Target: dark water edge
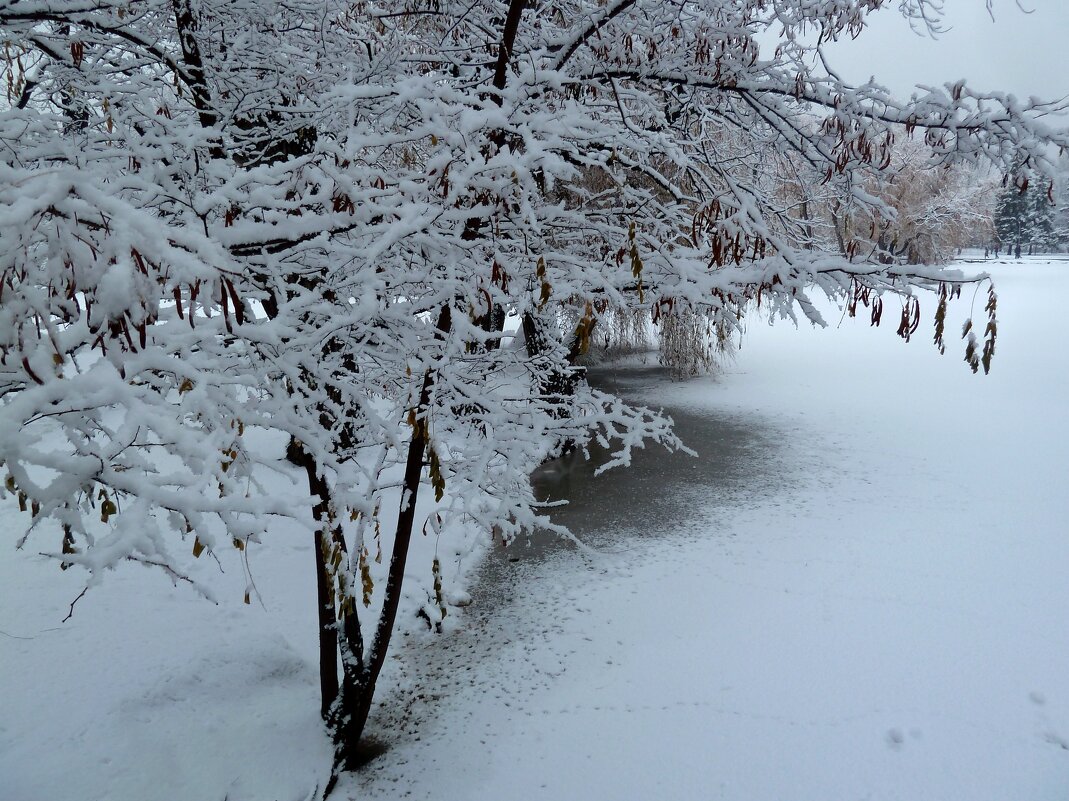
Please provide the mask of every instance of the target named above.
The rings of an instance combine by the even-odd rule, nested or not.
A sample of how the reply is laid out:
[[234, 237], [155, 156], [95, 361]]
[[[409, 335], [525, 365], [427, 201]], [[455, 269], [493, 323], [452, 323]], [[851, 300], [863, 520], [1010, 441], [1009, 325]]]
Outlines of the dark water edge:
[[[536, 496], [542, 502], [568, 501], [566, 505], [547, 510], [553, 522], [564, 526], [590, 547], [609, 549], [618, 538], [656, 536], [698, 521], [711, 508], [732, 506], [770, 483], [777, 470], [775, 439], [757, 419], [740, 419], [739, 415], [667, 406], [662, 409], [673, 419], [677, 436], [698, 455], [670, 451], [656, 444], [634, 451], [630, 466], [614, 468], [596, 477], [594, 472], [611, 458], [610, 450], [594, 445], [588, 459], [576, 452], [538, 467], [531, 476]], [[657, 403], [645, 400], [646, 396], [664, 397], [664, 387], [675, 382], [668, 370], [660, 367], [605, 367], [589, 370], [591, 383], [636, 405], [663, 408]], [[542, 533], [505, 548], [510, 559], [530, 560], [556, 548], [574, 546], [554, 535]]]
[[[686, 532], [704, 532], [721, 518], [782, 486], [783, 467], [778, 456], [782, 439], [758, 418], [714, 410], [699, 410], [668, 406], [663, 410], [673, 418], [678, 436], [699, 456], [670, 452], [659, 446], [635, 451], [630, 467], [613, 469], [595, 478], [594, 471], [610, 457], [604, 449], [592, 448], [589, 461], [578, 452], [542, 465], [531, 475], [537, 498], [544, 501], [566, 500], [569, 504], [548, 510], [551, 521], [566, 526], [590, 551], [580, 549], [573, 542], [550, 532], [536, 532], [505, 547], [493, 546], [474, 575], [469, 590], [472, 599], [458, 628], [448, 634], [400, 637], [394, 647], [383, 688], [368, 734], [390, 751], [402, 745], [417, 751], [419, 740], [436, 735], [441, 705], [456, 695], [465, 703], [503, 690], [484, 685], [481, 668], [517, 649], [529, 655], [530, 666], [517, 667], [521, 687], [549, 686], [553, 680], [533, 666], [553, 649], [555, 620], [568, 601], [561, 599], [560, 574], [581, 578], [584, 570], [599, 571], [606, 556]], [[674, 380], [663, 367], [627, 367], [591, 368], [589, 378], [594, 385], [637, 405], [661, 408], [643, 397], [665, 398], [664, 388]], [[370, 763], [361, 782], [367, 791], [387, 780], [396, 791], [405, 785], [406, 757], [388, 756]]]

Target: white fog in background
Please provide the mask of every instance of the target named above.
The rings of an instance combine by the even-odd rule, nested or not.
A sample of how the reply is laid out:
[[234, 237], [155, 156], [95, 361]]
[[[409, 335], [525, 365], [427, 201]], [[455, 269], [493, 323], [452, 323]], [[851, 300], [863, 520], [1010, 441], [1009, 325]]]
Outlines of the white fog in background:
[[858, 39], [835, 43], [827, 49], [828, 60], [845, 80], [862, 83], [872, 76], [900, 96], [909, 97], [919, 84], [939, 86], [965, 77], [973, 88], [1011, 92], [1026, 100], [1031, 94], [1048, 101], [1069, 96], [1069, 4], [1060, 0], [1022, 0], [1020, 7], [1015, 0], [993, 0], [993, 21], [983, 0], [945, 0], [942, 25], [946, 30], [935, 38], [914, 33], [893, 3], [869, 17], [870, 31]]

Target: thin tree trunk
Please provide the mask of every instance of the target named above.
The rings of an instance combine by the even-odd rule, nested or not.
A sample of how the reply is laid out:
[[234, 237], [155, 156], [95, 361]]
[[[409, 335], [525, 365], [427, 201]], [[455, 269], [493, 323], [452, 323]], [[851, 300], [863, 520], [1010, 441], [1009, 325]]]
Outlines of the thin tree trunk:
[[425, 414], [433, 384], [433, 374], [427, 370], [421, 391], [419, 410], [409, 446], [401, 492], [401, 502], [383, 603], [367, 663], [361, 671], [351, 674], [346, 670], [335, 737], [337, 745], [336, 768], [352, 770], [360, 765], [359, 744], [371, 710], [378, 678], [384, 663], [396, 620], [415, 518], [415, 513], [428, 438]]
[[[358, 768], [361, 763], [360, 742], [372, 708], [377, 681], [385, 661], [397, 618], [409, 549], [413, 532], [421, 478], [429, 441], [428, 415], [434, 383], [434, 371], [428, 368], [424, 375], [414, 415], [414, 422], [401, 489], [401, 500], [382, 608], [365, 662], [362, 645], [345, 636], [341, 641], [343, 668], [342, 688], [332, 718], [335, 734], [335, 764], [326, 792], [331, 792], [340, 772]], [[444, 305], [437, 322], [439, 339], [450, 330], [452, 309]]]
[[288, 461], [305, 469], [310, 493], [318, 499], [312, 510], [318, 525], [314, 537], [315, 555], [317, 615], [319, 634], [319, 666], [321, 693], [321, 715], [325, 721], [329, 721], [332, 707], [336, 703], [339, 693], [338, 670], [338, 634], [335, 622], [335, 608], [333, 600], [334, 580], [328, 568], [328, 554], [331, 550], [326, 525], [329, 500], [329, 490], [324, 479], [319, 475], [315, 459], [295, 441], [291, 439], [287, 453]]

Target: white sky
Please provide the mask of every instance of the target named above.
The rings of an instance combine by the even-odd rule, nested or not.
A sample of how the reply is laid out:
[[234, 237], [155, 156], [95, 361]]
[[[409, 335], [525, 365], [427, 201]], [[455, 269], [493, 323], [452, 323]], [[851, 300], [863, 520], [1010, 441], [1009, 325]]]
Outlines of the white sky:
[[914, 34], [893, 3], [869, 17], [870, 27], [856, 40], [835, 44], [826, 51], [833, 67], [848, 81], [861, 82], [872, 76], [899, 96], [909, 97], [917, 84], [939, 85], [963, 78], [975, 89], [1007, 91], [1025, 98], [1032, 95], [1048, 100], [1069, 96], [1069, 0], [1021, 0], [1021, 5], [1033, 13], [1023, 13], [1015, 0], [993, 0], [994, 22], [988, 13], [984, 0], [944, 0], [944, 27], [949, 29], [936, 40]]

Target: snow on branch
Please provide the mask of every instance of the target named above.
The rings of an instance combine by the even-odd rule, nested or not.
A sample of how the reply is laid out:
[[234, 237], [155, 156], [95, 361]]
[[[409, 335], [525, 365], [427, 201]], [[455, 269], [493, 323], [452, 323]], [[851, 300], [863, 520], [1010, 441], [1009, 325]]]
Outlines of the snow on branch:
[[[896, 8], [929, 31], [939, 28], [939, 4], [922, 0], [776, 0], [461, 2], [287, 0], [277, 3], [19, 0], [0, 3], [4, 99], [0, 99], [0, 454], [7, 488], [29, 511], [31, 537], [63, 530], [61, 560], [98, 572], [130, 558], [185, 576], [167, 544], [177, 538], [192, 554], [267, 537], [280, 518], [342, 531], [356, 555], [408, 462], [429, 471], [443, 522], [511, 535], [547, 523], [529, 488], [528, 472], [540, 459], [599, 439], [622, 466], [645, 441], [680, 448], [664, 418], [588, 388], [576, 361], [611, 315], [694, 313], [724, 337], [757, 303], [779, 315], [820, 320], [808, 294], [820, 290], [847, 303], [930, 288], [949, 296], [967, 276], [903, 262], [947, 245], [921, 237], [917, 220], [949, 213], [890, 190], [894, 175], [984, 162], [1016, 180], [1050, 181], [1069, 136], [1051, 120], [1061, 106], [953, 84], [900, 101], [875, 84], [851, 87], [816, 55], [829, 38], [864, 35], [867, 14]], [[506, 320], [524, 320], [526, 347], [507, 347]], [[771, 53], [757, 41], [770, 30], [781, 38]], [[923, 152], [905, 159], [901, 144], [912, 137]], [[362, 585], [354, 555], [348, 587]]]

